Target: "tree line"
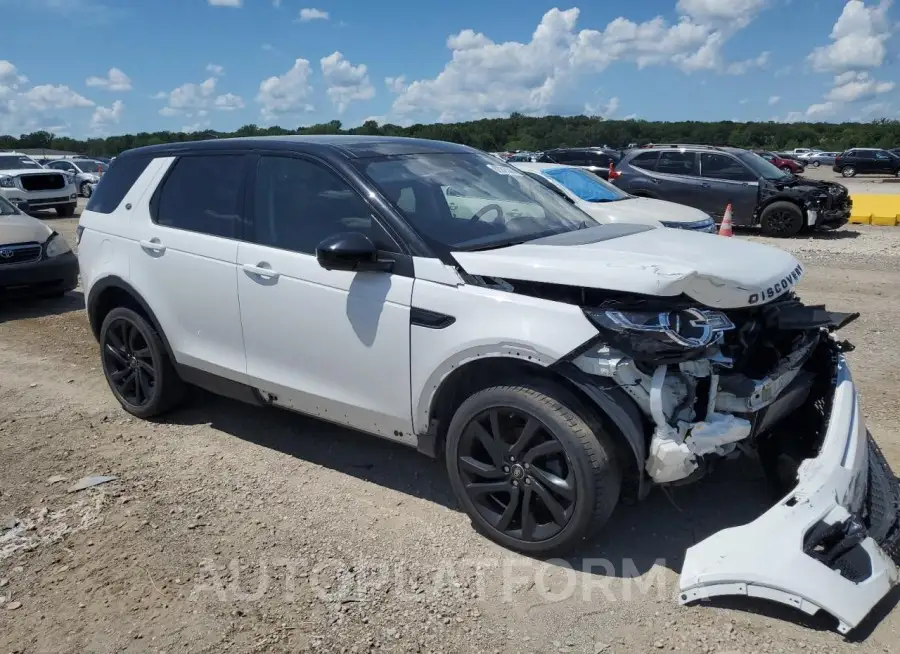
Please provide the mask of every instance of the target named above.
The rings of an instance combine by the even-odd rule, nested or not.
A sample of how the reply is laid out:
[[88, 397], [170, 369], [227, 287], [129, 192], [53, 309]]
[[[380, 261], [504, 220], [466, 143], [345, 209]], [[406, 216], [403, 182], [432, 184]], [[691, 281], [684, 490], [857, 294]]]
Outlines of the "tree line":
[[355, 134], [417, 137], [462, 143], [487, 151], [543, 150], [555, 147], [605, 146], [623, 148], [634, 143], [690, 143], [728, 145], [753, 149], [782, 150], [797, 147], [813, 147], [828, 151], [841, 151], [853, 147], [873, 147], [894, 148], [900, 146], [900, 120], [881, 118], [871, 122], [821, 123], [736, 122], [729, 121], [709, 122], [690, 121], [674, 122], [653, 122], [642, 120], [611, 120], [588, 116], [556, 116], [530, 117], [514, 113], [507, 118], [484, 119], [458, 123], [415, 124], [406, 127], [369, 121], [358, 127], [345, 130], [339, 120], [293, 129], [247, 124], [233, 132], [207, 130], [189, 133], [167, 131], [147, 132], [81, 140], [41, 131], [15, 136], [0, 136], [0, 149], [51, 149], [72, 151], [93, 156], [114, 156], [130, 148], [166, 143], [230, 137], [301, 134]]

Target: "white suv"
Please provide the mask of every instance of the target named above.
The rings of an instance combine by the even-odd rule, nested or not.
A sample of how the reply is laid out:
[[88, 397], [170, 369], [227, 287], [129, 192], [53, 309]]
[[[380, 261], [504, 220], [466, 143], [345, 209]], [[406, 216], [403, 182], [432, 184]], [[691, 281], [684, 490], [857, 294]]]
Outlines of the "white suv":
[[358, 136], [284, 137], [178, 143], [129, 150], [112, 164], [80, 219], [78, 252], [90, 324], [101, 345], [102, 366], [112, 392], [128, 413], [147, 418], [175, 407], [189, 383], [251, 403], [286, 408], [409, 445], [445, 461], [452, 487], [477, 530], [504, 546], [541, 557], [571, 549], [606, 522], [621, 499], [641, 499], [655, 485], [695, 481], [722, 457], [756, 454], [781, 495], [771, 509], [749, 524], [720, 532], [688, 549], [682, 573], [682, 603], [722, 594], [749, 594], [836, 615], [842, 632], [854, 627], [897, 581], [897, 483], [867, 432], [844, 353], [851, 346], [831, 334], [857, 316], [802, 305], [792, 291], [804, 268], [786, 251], [710, 234], [629, 224], [603, 225], [506, 162], [465, 146], [425, 140]]
[[27, 155], [15, 152], [0, 152], [0, 195], [25, 212], [52, 209], [61, 217], [73, 217], [77, 206], [77, 193], [73, 178], [61, 171], [48, 170]]

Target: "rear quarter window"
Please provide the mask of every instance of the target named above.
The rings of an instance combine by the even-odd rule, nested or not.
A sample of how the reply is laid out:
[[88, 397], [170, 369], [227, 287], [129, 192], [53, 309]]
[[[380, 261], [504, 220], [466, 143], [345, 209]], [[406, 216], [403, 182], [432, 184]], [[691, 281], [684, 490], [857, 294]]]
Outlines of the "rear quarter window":
[[653, 171], [656, 169], [657, 161], [659, 155], [659, 151], [651, 151], [638, 154], [628, 162], [631, 165], [646, 170]]
[[106, 214], [114, 212], [130, 189], [152, 160], [148, 157], [126, 157], [115, 159], [104, 174], [90, 198], [86, 207], [87, 211]]

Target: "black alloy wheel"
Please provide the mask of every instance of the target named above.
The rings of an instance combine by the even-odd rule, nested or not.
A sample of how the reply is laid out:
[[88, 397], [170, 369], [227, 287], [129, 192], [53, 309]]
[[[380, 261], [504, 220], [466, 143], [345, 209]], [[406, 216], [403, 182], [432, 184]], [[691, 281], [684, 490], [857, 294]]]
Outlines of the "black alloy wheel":
[[505, 547], [531, 555], [544, 556], [569, 551], [609, 519], [618, 501], [621, 487], [621, 474], [613, 442], [598, 421], [573, 409], [577, 404], [564, 390], [551, 384], [536, 383], [517, 386], [498, 386], [479, 391], [463, 402], [451, 420], [446, 441], [446, 465], [455, 494], [479, 532]]
[[134, 323], [123, 317], [112, 321], [108, 328], [103, 349], [104, 369], [117, 394], [129, 404], [135, 407], [142, 407], [150, 401], [154, 394], [158, 375], [147, 339]]
[[143, 316], [126, 307], [116, 307], [107, 314], [100, 329], [101, 362], [106, 379], [114, 395], [126, 411], [140, 418], [148, 418], [161, 414], [174, 406], [183, 399], [185, 391], [184, 385], [171, 363], [158, 333]]
[[771, 204], [764, 209], [760, 217], [760, 224], [764, 233], [769, 236], [780, 237], [789, 237], [797, 234], [804, 228], [804, 214], [798, 206], [790, 202], [784, 201], [779, 201]]
[[567, 461], [562, 444], [537, 418], [518, 410], [494, 408], [483, 412], [470, 421], [461, 439], [458, 460], [467, 495], [484, 519], [500, 532], [518, 540], [529, 541], [547, 540], [561, 532], [571, 519], [577, 496], [573, 468]]

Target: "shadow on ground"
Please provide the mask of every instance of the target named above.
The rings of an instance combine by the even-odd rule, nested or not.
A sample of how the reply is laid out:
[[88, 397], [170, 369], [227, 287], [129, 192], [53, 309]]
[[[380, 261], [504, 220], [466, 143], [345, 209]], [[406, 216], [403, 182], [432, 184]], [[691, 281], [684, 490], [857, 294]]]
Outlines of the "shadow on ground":
[[83, 311], [85, 307], [85, 300], [82, 292], [77, 290], [68, 292], [60, 297], [14, 299], [0, 299], [0, 323], [16, 320], [28, 319], [63, 314], [75, 311]]
[[[817, 230], [809, 232], [802, 232], [796, 236], [783, 239], [787, 242], [806, 239], [829, 241], [860, 238], [861, 234], [854, 226], [840, 228], [836, 230]], [[759, 228], [749, 227], [734, 227], [734, 233], [739, 236], [765, 236]]]

